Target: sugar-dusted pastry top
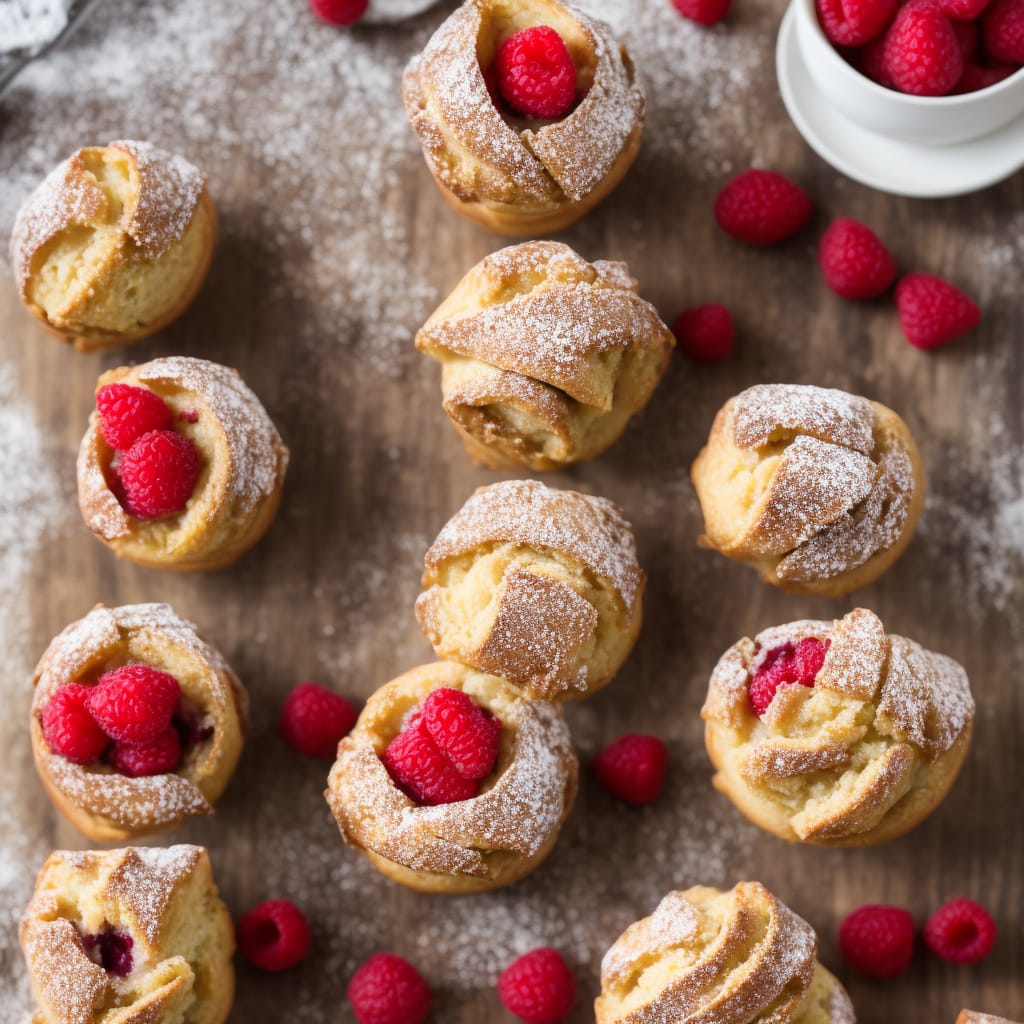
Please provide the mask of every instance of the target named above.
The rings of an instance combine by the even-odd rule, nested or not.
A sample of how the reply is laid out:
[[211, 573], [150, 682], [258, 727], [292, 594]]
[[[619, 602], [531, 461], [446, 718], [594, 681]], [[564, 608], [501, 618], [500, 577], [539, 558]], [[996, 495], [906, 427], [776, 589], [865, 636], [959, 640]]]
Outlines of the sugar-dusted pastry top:
[[[960, 757], [968, 740], [975, 707], [965, 670], [950, 657], [926, 650], [908, 638], [888, 633], [874, 612], [856, 609], [835, 622], [805, 620], [774, 627], [737, 642], [722, 656], [712, 675], [702, 715], [708, 723], [710, 748], [720, 775], [715, 780], [732, 796], [745, 795], [770, 807], [768, 814], [791, 828], [796, 839], [825, 841], [866, 834], [900, 811], [901, 801], [926, 801], [930, 772], [948, 757]], [[762, 717], [755, 714], [750, 697], [751, 682], [770, 653], [812, 637], [829, 646], [813, 686], [787, 685], [779, 687]]]
[[964, 1009], [960, 1013], [955, 1024], [1017, 1024], [1005, 1018], [992, 1015]]

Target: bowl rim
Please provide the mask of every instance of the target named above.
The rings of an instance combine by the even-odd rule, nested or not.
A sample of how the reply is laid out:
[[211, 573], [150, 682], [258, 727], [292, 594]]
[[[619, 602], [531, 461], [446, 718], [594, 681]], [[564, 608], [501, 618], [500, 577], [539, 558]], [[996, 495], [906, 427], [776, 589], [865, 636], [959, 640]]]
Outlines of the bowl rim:
[[828, 59], [840, 68], [840, 73], [875, 95], [891, 102], [911, 108], [934, 109], [965, 107], [1024, 85], [1024, 65], [1000, 82], [972, 92], [942, 96], [917, 96], [886, 87], [874, 81], [846, 60], [825, 33], [818, 18], [815, 0], [792, 0], [793, 4], [821, 43], [828, 49], [831, 55]]

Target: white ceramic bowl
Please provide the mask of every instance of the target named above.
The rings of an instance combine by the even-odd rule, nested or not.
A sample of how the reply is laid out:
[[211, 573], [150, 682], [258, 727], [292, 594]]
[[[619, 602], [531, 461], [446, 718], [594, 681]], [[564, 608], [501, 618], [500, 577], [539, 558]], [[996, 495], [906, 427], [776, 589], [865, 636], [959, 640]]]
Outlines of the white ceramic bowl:
[[797, 43], [805, 65], [813, 81], [832, 105], [854, 122], [879, 135], [919, 145], [946, 146], [982, 137], [1002, 128], [1024, 114], [1024, 68], [995, 85], [973, 93], [943, 97], [921, 97], [909, 95], [880, 86], [852, 67], [837, 51], [824, 34], [817, 17], [814, 0], [793, 0]]

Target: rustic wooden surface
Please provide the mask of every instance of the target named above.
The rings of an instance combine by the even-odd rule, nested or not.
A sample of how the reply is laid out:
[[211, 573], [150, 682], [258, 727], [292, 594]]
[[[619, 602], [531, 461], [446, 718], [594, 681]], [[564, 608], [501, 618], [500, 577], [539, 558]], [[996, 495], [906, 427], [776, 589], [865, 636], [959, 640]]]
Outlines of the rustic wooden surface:
[[[343, 989], [354, 966], [377, 948], [394, 948], [412, 958], [437, 987], [437, 1022], [507, 1021], [493, 991], [494, 974], [514, 955], [542, 942], [565, 948], [580, 981], [581, 1001], [573, 1021], [588, 1021], [602, 949], [671, 887], [759, 878], [814, 924], [821, 936], [821, 958], [846, 980], [863, 1023], [951, 1024], [962, 1005], [1024, 1019], [1020, 783], [1021, 691], [1021, 402], [1022, 177], [972, 197], [929, 203], [889, 197], [847, 182], [813, 155], [789, 124], [775, 87], [770, 54], [779, 0], [740, 0], [730, 31], [764, 51], [741, 92], [748, 128], [725, 155], [739, 168], [756, 158], [804, 181], [819, 201], [818, 219], [796, 241], [767, 252], [744, 248], [716, 231], [709, 210], [722, 171], [705, 166], [700, 151], [661, 146], [657, 134], [723, 115], [702, 102], [680, 110], [690, 93], [656, 102], [644, 151], [632, 174], [606, 205], [563, 237], [589, 257], [623, 257], [667, 318], [683, 305], [715, 299], [734, 307], [741, 337], [736, 359], [712, 369], [678, 360], [648, 409], [607, 456], [547, 480], [614, 498], [630, 515], [650, 579], [643, 636], [620, 678], [600, 696], [567, 712], [583, 759], [623, 730], [656, 731], [670, 743], [673, 775], [661, 802], [641, 813], [618, 806], [587, 779], [555, 855], [534, 877], [507, 893], [448, 901], [408, 893], [382, 880], [339, 840], [321, 797], [327, 765], [300, 760], [274, 736], [275, 715], [285, 692], [302, 678], [319, 678], [356, 699], [431, 654], [412, 617], [421, 557], [436, 531], [475, 487], [496, 477], [470, 466], [440, 409], [438, 371], [410, 346], [417, 324], [472, 263], [502, 243], [457, 219], [438, 197], [415, 147], [404, 141], [374, 202], [363, 204], [344, 152], [345, 124], [301, 155], [303, 171], [337, 175], [336, 202], [364, 233], [351, 256], [369, 281], [379, 271], [373, 234], [384, 212], [406, 232], [409, 270], [423, 290], [399, 306], [408, 343], [374, 347], [382, 291], [338, 295], [350, 279], [310, 263], [331, 223], [330, 203], [317, 208], [302, 230], [261, 239], [257, 211], [292, 189], [288, 160], [245, 163], [212, 144], [197, 144], [194, 123], [164, 134], [210, 171], [223, 234], [210, 279], [189, 314], [159, 337], [123, 353], [83, 357], [60, 345], [23, 313], [6, 276], [0, 287], [0, 352], [42, 429], [64, 510], [4, 613], [17, 623], [28, 661], [3, 670], [2, 785], [13, 793], [8, 838], [0, 899], [0, 1019], [23, 1020], [25, 986], [13, 929], [32, 875], [50, 847], [85, 845], [49, 806], [32, 772], [25, 732], [31, 662], [55, 632], [97, 602], [169, 601], [223, 648], [254, 696], [254, 730], [241, 767], [215, 817], [172, 835], [209, 845], [222, 891], [236, 913], [262, 898], [291, 895], [309, 912], [317, 940], [308, 963], [282, 976], [261, 976], [241, 965], [235, 1021], [350, 1022]], [[698, 713], [711, 666], [733, 640], [770, 624], [807, 616], [838, 615], [860, 603], [877, 611], [888, 626], [965, 663], [979, 704], [974, 750], [954, 791], [932, 819], [907, 838], [874, 850], [840, 852], [787, 846], [747, 825], [710, 788]], [[842, 603], [787, 596], [761, 585], [747, 569], [695, 548], [700, 516], [686, 473], [719, 404], [745, 385], [778, 380], [832, 385], [879, 399], [903, 413], [922, 446], [932, 494], [921, 532], [903, 559], [878, 583]], [[236, 567], [210, 576], [162, 574], [120, 563], [84, 529], [74, 508], [74, 455], [101, 368], [179, 351], [235, 365], [261, 396], [293, 450], [282, 513], [265, 541]], [[839, 212], [865, 219], [886, 236], [902, 265], [950, 275], [979, 297], [987, 319], [975, 336], [938, 353], [920, 353], [902, 341], [890, 302], [846, 304], [825, 289], [813, 261], [815, 235]], [[978, 898], [996, 912], [1001, 935], [992, 958], [977, 968], [948, 968], [922, 952], [907, 977], [885, 984], [862, 980], [843, 968], [834, 936], [841, 916], [864, 901], [906, 904], [918, 918], [957, 894]], [[62, 105], [35, 94], [31, 76], [0, 103], [0, 171], [31, 179], [80, 142], [121, 132], [118, 110], [91, 86], [79, 103], [69, 82]], [[351, 44], [400, 66], [441, 16], [437, 10], [407, 28], [366, 33]], [[222, 94], [204, 98], [206, 115], [232, 119], [252, 86], [252, 60], [236, 65], [227, 53]], [[92, 59], [106, 28], [132, 10], [124, 1], [98, 16], [63, 57], [62, 73]], [[145, 107], [195, 109], [187, 72], [177, 89], [136, 100], [124, 134], [143, 134]], [[291, 260], [307, 275], [302, 301], [278, 287]], [[284, 73], [260, 98], [270, 118], [291, 84]], [[152, 5], [139, 32], [158, 31], [174, 5]], [[326, 305], [351, 307], [336, 319], [318, 315], [317, 291]], [[250, 2], [238, 24], [270, 15]], [[395, 94], [381, 101], [399, 118]]]

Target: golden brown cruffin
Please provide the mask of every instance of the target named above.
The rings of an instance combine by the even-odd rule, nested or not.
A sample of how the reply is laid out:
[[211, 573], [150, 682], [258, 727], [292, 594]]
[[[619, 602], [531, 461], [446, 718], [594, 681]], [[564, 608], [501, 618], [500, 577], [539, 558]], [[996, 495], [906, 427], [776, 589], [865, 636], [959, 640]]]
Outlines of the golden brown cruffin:
[[234, 997], [234, 929], [228, 910], [219, 896], [205, 848], [180, 844], [167, 848], [130, 848], [105, 851], [55, 851], [43, 866], [21, 924], [20, 939], [39, 1010], [32, 1017], [33, 1024], [222, 1024], [228, 1017]]
[[[139, 604], [108, 608], [100, 604], [53, 639], [36, 667], [30, 725], [32, 747], [38, 773], [53, 803], [75, 827], [94, 841], [116, 841], [170, 830], [195, 815], [210, 814], [237, 766], [248, 725], [248, 698], [244, 688], [218, 651], [201, 639], [192, 623], [182, 619], [166, 604]], [[175, 773], [132, 778], [119, 774], [105, 764], [79, 765], [52, 751], [43, 734], [41, 718], [44, 709], [59, 688], [71, 682], [90, 684], [105, 672], [130, 663], [142, 663], [175, 676], [182, 690], [182, 712], [193, 726], [194, 742], [183, 747], [182, 761]]]
[[[618, 185], [638, 154], [645, 116], [645, 98], [627, 50], [614, 39], [608, 26], [557, 0], [466, 0], [438, 29], [422, 53], [409, 63], [403, 82], [406, 111], [439, 189], [452, 206], [469, 219], [500, 234], [523, 236], [548, 234], [566, 227], [592, 209]], [[492, 67], [499, 43], [519, 31], [537, 25], [551, 26], [562, 37], [576, 67], [579, 102], [565, 117], [551, 121], [537, 121], [504, 116], [492, 100], [482, 69]]]
[[290, 454], [264, 407], [234, 369], [190, 357], [172, 357], [108, 371], [97, 380], [97, 391], [107, 384], [122, 383], [152, 390], [172, 409], [174, 430], [195, 442], [201, 461], [201, 473], [184, 511], [156, 520], [138, 518], [127, 511], [117, 497], [116, 454], [103, 438], [98, 412], [93, 412], [80, 447], [77, 466], [79, 505], [87, 526], [118, 555], [145, 566], [186, 571], [216, 569], [232, 564], [264, 535], [277, 513]]
[[475, 460], [492, 468], [523, 465], [535, 470], [548, 470], [598, 456], [621, 435], [632, 415], [643, 408], [667, 369], [675, 339], [652, 305], [639, 297], [636, 283], [624, 263], [608, 261], [586, 262], [568, 246], [554, 242], [528, 242], [493, 253], [472, 269], [416, 335], [416, 347], [442, 363], [443, 406]]
[[856, 1024], [853, 1006], [841, 983], [817, 961], [817, 937], [809, 924], [785, 906], [759, 882], [741, 882], [728, 892], [702, 886], [668, 893], [651, 916], [632, 924], [607, 952], [602, 963], [601, 994], [594, 1004], [597, 1024], [846, 1024]]
[[837, 390], [810, 386], [773, 384], [755, 386], [730, 399], [717, 414], [707, 443], [694, 462], [691, 475], [704, 513], [705, 534], [700, 543], [757, 567], [765, 581], [788, 591], [841, 596], [872, 582], [894, 563], [911, 539], [924, 504], [924, 474], [918, 449], [902, 418], [884, 405]]
[[620, 508], [605, 499], [550, 488], [536, 481], [507, 481], [478, 489], [442, 530], [426, 554], [422, 593], [415, 604], [418, 620], [437, 655], [503, 677], [533, 698], [555, 700], [584, 698], [609, 683], [631, 651], [641, 627], [645, 575], [637, 564], [634, 536]]
[[185, 159], [144, 142], [116, 141], [105, 146], [82, 148], [52, 171], [20, 209], [11, 240], [11, 257], [22, 300], [34, 315], [80, 350], [87, 351], [125, 344], [148, 336], [176, 319], [194, 299], [209, 269], [217, 232], [214, 208], [200, 171]]
[[[470, 893], [512, 884], [534, 871], [550, 853], [576, 796], [578, 765], [566, 723], [556, 705], [524, 699], [520, 691], [503, 680], [449, 661], [414, 668], [379, 689], [367, 702], [352, 732], [341, 741], [325, 794], [345, 842], [362, 852], [383, 875], [415, 890], [434, 893]], [[380, 757], [430, 692], [443, 687], [460, 690], [502, 722], [497, 763], [474, 799], [433, 806], [418, 806], [392, 780]]]
[[[856, 609], [835, 622], [805, 620], [774, 627], [737, 642], [723, 656], [714, 670], [702, 715], [706, 721], [706, 744], [717, 773], [713, 782], [752, 822], [784, 839], [831, 846], [869, 846], [890, 840], [914, 828], [936, 808], [952, 787], [969, 747], [975, 706], [964, 669], [951, 658], [927, 650], [905, 637], [886, 633], [879, 617], [864, 609]], [[780, 649], [792, 648], [807, 637], [828, 644], [822, 667], [811, 685], [780, 685], [760, 719], [752, 707], [749, 690], [757, 671]]]
[[963, 1009], [960, 1013], [955, 1024], [1018, 1024], [1005, 1018], [969, 1010]]

